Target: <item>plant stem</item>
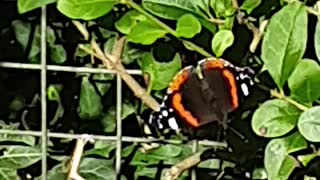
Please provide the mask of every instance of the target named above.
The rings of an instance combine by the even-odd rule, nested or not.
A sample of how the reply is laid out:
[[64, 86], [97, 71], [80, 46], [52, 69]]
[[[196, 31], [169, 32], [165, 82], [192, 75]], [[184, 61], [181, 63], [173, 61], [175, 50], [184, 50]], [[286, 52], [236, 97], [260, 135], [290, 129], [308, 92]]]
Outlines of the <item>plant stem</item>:
[[139, 12], [144, 15], [157, 24], [164, 29], [169, 33], [174, 36], [177, 37], [177, 35], [175, 31], [168, 26], [157, 19], [147, 12], [142, 8], [131, 0], [130, 0], [126, 2], [128, 3], [127, 4]]
[[[179, 38], [175, 31], [171, 28], [153, 16], [146, 11], [138, 5], [131, 0], [129, 0], [125, 2], [125, 3], [133, 8], [140, 13], [144, 15], [152, 21], [168, 32], [170, 34], [174, 36], [179, 39]], [[206, 57], [211, 57], [213, 56], [202, 48], [198, 46], [190, 41], [184, 40], [182, 40], [183, 43], [188, 45], [190, 48], [188, 49], [191, 49], [201, 54]]]
[[270, 90], [270, 92], [272, 96], [277, 98], [280, 99], [284, 100], [295, 106], [299, 109], [303, 111], [307, 111], [309, 108], [303, 105], [292, 99], [288, 97], [283, 94], [282, 94], [275, 90]]

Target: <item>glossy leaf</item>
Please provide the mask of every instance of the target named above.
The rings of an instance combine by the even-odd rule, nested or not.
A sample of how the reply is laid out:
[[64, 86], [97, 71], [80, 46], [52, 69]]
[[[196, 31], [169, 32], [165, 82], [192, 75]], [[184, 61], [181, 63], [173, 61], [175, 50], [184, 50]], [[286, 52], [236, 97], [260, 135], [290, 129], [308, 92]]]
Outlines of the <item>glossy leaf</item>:
[[136, 180], [137, 179], [140, 177], [147, 177], [152, 179], [156, 179], [156, 175], [158, 170], [158, 168], [154, 167], [148, 167], [142, 166], [138, 166], [136, 170], [134, 175]]
[[[15, 36], [17, 40], [22, 47], [25, 52], [29, 42], [29, 38], [31, 31], [31, 24], [20, 20], [16, 20], [12, 22], [12, 25], [14, 30]], [[31, 44], [31, 48], [29, 53], [28, 56], [29, 61], [33, 63], [38, 63], [40, 60], [40, 41], [41, 37], [40, 30], [40, 26], [36, 25], [34, 32], [33, 37]], [[46, 40], [49, 46], [52, 46], [56, 38], [53, 31], [50, 27], [47, 27], [46, 31], [47, 35], [47, 39]]]
[[320, 60], [320, 24], [319, 17], [317, 21], [314, 37], [314, 40], [315, 52], [319, 62]]
[[293, 71], [297, 63], [302, 57], [304, 53], [306, 48], [307, 36], [307, 13], [306, 9], [302, 4], [298, 2], [294, 2], [284, 7], [277, 13], [272, 17], [270, 22], [267, 28], [266, 33], [263, 39], [262, 48], [262, 59], [267, 69], [277, 85], [281, 89], [288, 78]]
[[225, 50], [233, 44], [234, 38], [232, 31], [228, 30], [219, 30], [214, 36], [211, 43], [212, 49], [216, 56], [219, 57], [223, 54]]
[[112, 10], [114, 5], [119, 2], [116, 0], [59, 0], [57, 3], [57, 9], [63, 14], [70, 18], [75, 19], [91, 20], [102, 16], [106, 14]]
[[61, 45], [54, 45], [50, 50], [50, 57], [51, 61], [57, 64], [61, 64], [65, 62], [67, 58], [66, 56], [66, 52], [63, 46]]
[[21, 14], [26, 12], [42, 7], [40, 6], [45, 6], [45, 5], [58, 1], [56, 0], [18, 0], [18, 5], [17, 3], [18, 8], [18, 12]]
[[307, 148], [307, 144], [305, 140], [299, 133], [296, 133], [289, 136], [282, 138], [274, 139], [269, 142], [265, 150], [264, 164], [268, 174], [268, 179], [273, 180], [283, 179], [287, 179], [293, 170], [293, 169], [299, 165], [297, 161], [291, 156], [288, 154], [290, 153], [298, 151]]
[[298, 128], [300, 133], [308, 140], [312, 142], [320, 142], [320, 135], [319, 137], [320, 129], [320, 106], [316, 106], [302, 113], [299, 119], [298, 124]]
[[156, 90], [161, 90], [167, 88], [169, 84], [172, 80], [176, 73], [180, 70], [181, 66], [180, 56], [177, 53], [176, 55], [172, 61], [167, 63], [161, 63], [156, 61], [150, 53], [144, 56], [142, 60], [141, 67], [143, 73], [147, 73], [149, 75], [150, 79], [149, 89]]
[[1, 146], [0, 149], [4, 150], [6, 152], [1, 156], [0, 157], [0, 168], [7, 168], [9, 167], [13, 169], [19, 169], [27, 167], [37, 162], [41, 159], [41, 153], [39, 149], [27, 146], [23, 146], [13, 145], [11, 146]]
[[184, 15], [178, 19], [176, 31], [177, 35], [181, 37], [191, 38], [197, 34], [200, 33], [201, 29], [201, 25], [197, 18], [190, 14], [185, 14], [187, 15]]
[[252, 119], [252, 126], [253, 130], [257, 135], [267, 137], [278, 137], [284, 135], [293, 129], [296, 125], [300, 115], [301, 111], [293, 105], [283, 100], [277, 99], [267, 101], [260, 106], [255, 112]]
[[94, 74], [92, 79], [93, 79], [98, 91], [100, 92], [101, 96], [103, 96], [108, 92], [111, 87], [112, 82], [111, 84], [110, 80], [111, 81], [114, 79], [115, 75], [113, 74]]
[[316, 153], [311, 153], [313, 154], [301, 155], [296, 158], [306, 167], [307, 167], [309, 162], [318, 156]]
[[8, 168], [0, 168], [0, 179], [3, 180], [16, 180], [20, 179], [18, 177], [17, 171], [16, 169]]
[[[30, 146], [34, 146], [36, 140], [34, 136], [26, 135], [22, 135], [24, 136], [19, 135], [9, 134], [1, 133], [0, 136], [0, 142], [13, 142], [24, 143]], [[14, 131], [19, 129], [20, 123], [15, 123], [7, 124], [3, 121], [0, 120], [0, 129], [7, 130], [9, 130]]]
[[223, 17], [229, 17], [233, 15], [236, 11], [237, 10], [233, 7], [232, 0], [211, 0], [210, 3], [210, 5], [218, 18]]
[[242, 10], [244, 10], [248, 13], [246, 14], [250, 14], [261, 2], [261, 0], [245, 0], [241, 6], [240, 9]]
[[143, 7], [149, 11], [157, 16], [167, 19], [176, 20], [180, 18], [182, 16], [189, 13], [192, 13], [201, 17], [205, 18], [207, 16], [201, 11], [201, 7], [203, 9], [200, 4], [200, 2], [191, 0], [143, 0], [142, 3]]
[[171, 157], [175, 157], [180, 155], [182, 151], [182, 147], [181, 147], [174, 145], [169, 144], [161, 146], [160, 147], [150, 151], [149, 153], [153, 155], [162, 156]]
[[144, 45], [148, 45], [153, 43], [158, 39], [164, 37], [167, 32], [167, 31], [161, 28], [161, 27], [154, 23], [149, 21], [140, 21], [138, 24], [133, 27], [128, 35], [128, 41], [135, 43], [139, 43]]
[[88, 77], [86, 76], [85, 75], [82, 79], [80, 94], [79, 107], [80, 110], [79, 115], [81, 119], [85, 119], [87, 120], [94, 119], [100, 116], [102, 111], [102, 105], [100, 96], [98, 95], [93, 86], [89, 81]]
[[[82, 159], [79, 169], [79, 175], [85, 179], [88, 180], [99, 180], [112, 179], [116, 179], [116, 173], [114, 169], [114, 165], [112, 160], [111, 160], [92, 158], [90, 158], [86, 157]], [[62, 162], [51, 169], [48, 173], [48, 180], [51, 180], [66, 179], [68, 171], [68, 168], [64, 166], [64, 162]]]
[[316, 100], [320, 97], [320, 68], [318, 64], [314, 61], [305, 59], [305, 60], [300, 61], [291, 75], [288, 80], [288, 84], [290, 89], [291, 97], [292, 97], [300, 102], [309, 103], [311, 103]]
[[94, 145], [94, 148], [90, 150], [85, 152], [85, 155], [97, 155], [106, 158], [110, 158], [110, 152], [116, 149], [116, 142], [109, 142], [98, 140], [97, 140]]
[[115, 28], [116, 26], [117, 30], [124, 34], [129, 34], [134, 26], [140, 21], [147, 20], [147, 18], [143, 15], [134, 10], [133, 10], [126, 12], [115, 24]]

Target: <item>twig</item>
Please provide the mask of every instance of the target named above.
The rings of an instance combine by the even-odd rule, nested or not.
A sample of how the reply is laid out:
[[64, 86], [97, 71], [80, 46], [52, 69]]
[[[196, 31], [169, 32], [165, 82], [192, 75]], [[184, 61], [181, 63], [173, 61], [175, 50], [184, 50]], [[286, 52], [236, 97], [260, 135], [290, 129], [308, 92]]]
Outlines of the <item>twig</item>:
[[76, 145], [71, 158], [70, 163], [69, 165], [70, 169], [67, 180], [84, 180], [78, 173], [78, 169], [80, 165], [83, 152], [84, 147], [87, 142], [89, 142], [93, 143], [94, 142], [93, 137], [87, 134], [83, 134], [81, 138], [77, 139]]
[[288, 97], [282, 94], [275, 90], [271, 90], [271, 92], [270, 90], [271, 96], [276, 97], [276, 98], [284, 100], [295, 106], [299, 109], [303, 111], [307, 111], [309, 108], [303, 105]]
[[[149, 95], [147, 94], [145, 89], [138, 84], [132, 76], [128, 74], [126, 70], [122, 64], [121, 58], [117, 58], [122, 56], [120, 55], [122, 54], [110, 55], [104, 55], [103, 51], [101, 49], [94, 39], [92, 39], [91, 42], [93, 50], [87, 48], [82, 45], [79, 45], [80, 48], [88, 53], [93, 55], [102, 61], [105, 66], [110, 69], [114, 69], [120, 76], [123, 80], [134, 93], [136, 97], [140, 98], [142, 101], [144, 103], [149, 107], [154, 110], [158, 110], [159, 109], [159, 105], [157, 101]], [[76, 27], [80, 29], [81, 29], [81, 33], [87, 34], [87, 31], [82, 24], [77, 22], [78, 21], [72, 21], [77, 24]], [[120, 42], [118, 42], [118, 45], [124, 44], [124, 39], [120, 39]], [[119, 51], [117, 49], [115, 53], [121, 53], [122, 51], [122, 46]]]
[[174, 180], [178, 178], [180, 174], [184, 172], [186, 170], [200, 163], [201, 161], [201, 156], [203, 152], [200, 152], [196, 153], [173, 166], [167, 171], [165, 173], [163, 177], [163, 180]]

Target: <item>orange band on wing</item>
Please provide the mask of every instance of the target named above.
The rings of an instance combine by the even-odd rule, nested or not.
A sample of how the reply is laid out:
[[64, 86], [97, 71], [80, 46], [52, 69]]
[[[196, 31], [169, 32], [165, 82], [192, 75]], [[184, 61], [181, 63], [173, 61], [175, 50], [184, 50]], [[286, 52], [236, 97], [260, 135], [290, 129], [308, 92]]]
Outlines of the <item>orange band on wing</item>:
[[184, 71], [177, 75], [177, 77], [175, 77], [173, 82], [170, 85], [168, 89], [172, 90], [173, 91], [180, 90], [180, 86], [187, 80], [189, 73], [189, 72], [185, 70], [186, 71]]
[[204, 69], [208, 70], [209, 69], [222, 69], [224, 68], [224, 64], [223, 61], [219, 60], [212, 60], [210, 61], [206, 61], [204, 64]]
[[172, 103], [175, 110], [179, 113], [182, 118], [186, 120], [186, 122], [192, 126], [193, 127], [198, 127], [199, 125], [198, 121], [194, 117], [190, 112], [191, 111], [186, 110], [183, 106], [181, 102], [182, 98], [180, 93], [175, 93], [172, 98]]
[[225, 69], [222, 73], [224, 78], [228, 81], [229, 87], [231, 88], [230, 93], [231, 91], [231, 101], [233, 109], [236, 109], [238, 106], [238, 98], [236, 82], [234, 78], [234, 75], [229, 70]]

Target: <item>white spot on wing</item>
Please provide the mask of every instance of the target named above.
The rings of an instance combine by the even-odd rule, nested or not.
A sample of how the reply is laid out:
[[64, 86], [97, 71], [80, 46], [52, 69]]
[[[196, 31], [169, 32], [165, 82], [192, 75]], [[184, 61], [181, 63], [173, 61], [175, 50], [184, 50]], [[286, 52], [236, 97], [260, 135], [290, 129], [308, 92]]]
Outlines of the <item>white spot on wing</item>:
[[242, 83], [241, 86], [242, 91], [244, 95], [244, 96], [248, 96], [249, 92], [248, 88], [246, 84]]
[[169, 112], [173, 112], [173, 109], [171, 108], [169, 108]]
[[177, 130], [178, 129], [178, 125], [175, 118], [172, 117], [168, 119], [168, 123], [170, 127], [174, 130]]
[[167, 110], [163, 110], [162, 113], [163, 116], [166, 117], [168, 116], [168, 111]]

